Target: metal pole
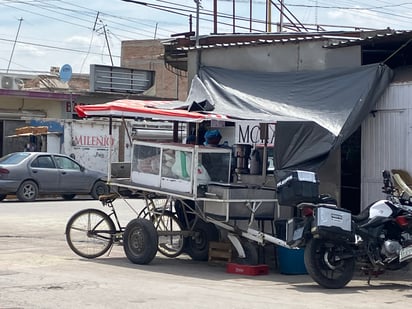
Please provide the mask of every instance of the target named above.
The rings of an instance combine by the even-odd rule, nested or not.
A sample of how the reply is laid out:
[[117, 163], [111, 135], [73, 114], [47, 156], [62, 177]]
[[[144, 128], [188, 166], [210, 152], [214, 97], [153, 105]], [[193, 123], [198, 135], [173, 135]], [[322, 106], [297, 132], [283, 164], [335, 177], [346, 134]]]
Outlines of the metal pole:
[[214, 0], [213, 3], [213, 14], [214, 18], [212, 19], [214, 19], [213, 24], [214, 22], [214, 34], [217, 34], [217, 0]]
[[235, 33], [236, 33], [236, 24], [235, 26], [236, 20], [235, 22], [236, 16], [235, 18], [236, 14], [235, 1], [236, 0], [233, 0], [233, 17], [232, 15], [233, 19], [233, 28], [232, 32]]
[[249, 8], [250, 12], [250, 17], [249, 17], [250, 19], [249, 24], [250, 24], [249, 28], [249, 32], [252, 32], [252, 21], [253, 17], [252, 10], [252, 0], [250, 0]]
[[283, 23], [284, 7], [284, 0], [280, 0], [280, 9], [279, 26], [279, 32], [282, 32], [283, 28]]
[[198, 73], [200, 65], [200, 59], [199, 36], [199, 24], [200, 6], [200, 1], [202, 0], [194, 0], [196, 4], [196, 41], [195, 45], [196, 53], [196, 74]]
[[11, 63], [15, 48], [17, 41], [21, 26], [23, 19], [24, 18], [20, 18], [19, 21], [18, 31], [17, 31], [14, 43], [11, 54], [8, 65], [6, 73], [10, 72], [9, 71], [9, 70]]
[[103, 25], [103, 28], [106, 41], [107, 45], [110, 58], [111, 62], [111, 65], [114, 66], [114, 65], [111, 52], [110, 47], [110, 46], [107, 35], [106, 29], [106, 25]]
[[200, 0], [195, 0], [196, 4], [196, 46], [194, 47], [198, 48], [199, 46], [199, 23], [200, 7]]

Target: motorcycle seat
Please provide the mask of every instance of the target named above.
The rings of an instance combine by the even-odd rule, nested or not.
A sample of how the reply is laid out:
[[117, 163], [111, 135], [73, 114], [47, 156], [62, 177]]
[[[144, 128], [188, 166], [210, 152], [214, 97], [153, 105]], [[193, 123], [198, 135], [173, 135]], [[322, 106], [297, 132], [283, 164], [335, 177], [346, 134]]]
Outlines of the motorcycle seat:
[[366, 211], [364, 211], [357, 215], [352, 215], [352, 218], [355, 223], [359, 223], [363, 221], [366, 221], [369, 217], [369, 213]]
[[393, 173], [393, 178], [396, 184], [401, 190], [402, 191], [406, 194], [407, 194], [409, 198], [412, 197], [412, 190], [405, 182], [399, 174], [395, 173], [394, 175]]

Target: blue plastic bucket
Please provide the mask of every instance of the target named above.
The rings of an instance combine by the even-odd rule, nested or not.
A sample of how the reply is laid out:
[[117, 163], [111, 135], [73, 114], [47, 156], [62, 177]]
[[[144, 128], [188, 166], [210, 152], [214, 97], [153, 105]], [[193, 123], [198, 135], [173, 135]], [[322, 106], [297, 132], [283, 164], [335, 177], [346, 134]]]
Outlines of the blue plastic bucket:
[[290, 249], [279, 246], [277, 252], [278, 256], [279, 268], [280, 273], [285, 274], [291, 275], [308, 274], [304, 263], [304, 249]]

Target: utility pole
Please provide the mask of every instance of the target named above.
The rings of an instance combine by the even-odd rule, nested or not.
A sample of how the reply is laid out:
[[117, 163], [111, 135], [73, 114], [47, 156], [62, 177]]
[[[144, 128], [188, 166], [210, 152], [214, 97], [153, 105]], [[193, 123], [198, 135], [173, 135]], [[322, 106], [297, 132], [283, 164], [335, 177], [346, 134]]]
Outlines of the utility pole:
[[9, 61], [6, 73], [10, 72], [9, 71], [9, 70], [13, 56], [15, 48], [19, 34], [21, 26], [23, 19], [24, 18], [20, 18], [19, 20], [19, 24], [18, 28], [14, 42], [12, 50]]
[[114, 66], [114, 65], [111, 52], [110, 47], [110, 46], [107, 35], [106, 29], [106, 25], [103, 25], [103, 28], [106, 41], [107, 45], [110, 58], [112, 66]]
[[[114, 66], [114, 65], [111, 53], [110, 46], [108, 39], [107, 33], [106, 30], [106, 26], [100, 18], [99, 20], [99, 16], [100, 12], [97, 12], [96, 18], [95, 21], [93, 28], [93, 31], [97, 31], [95, 32], [99, 33], [99, 30], [103, 29], [103, 33], [105, 37], [106, 42], [108, 49], [109, 54], [112, 66]], [[102, 27], [98, 29], [96, 29], [97, 24], [98, 20], [102, 25]]]

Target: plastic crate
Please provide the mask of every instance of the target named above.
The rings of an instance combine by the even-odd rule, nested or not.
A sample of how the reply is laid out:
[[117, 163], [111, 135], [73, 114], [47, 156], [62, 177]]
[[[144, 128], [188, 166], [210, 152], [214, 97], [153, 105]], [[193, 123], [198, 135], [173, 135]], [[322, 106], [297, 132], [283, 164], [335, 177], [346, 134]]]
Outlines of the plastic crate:
[[260, 275], [266, 275], [269, 273], [269, 269], [268, 265], [263, 264], [257, 265], [247, 265], [232, 263], [228, 263], [227, 266], [227, 273], [240, 274], [253, 276]]

